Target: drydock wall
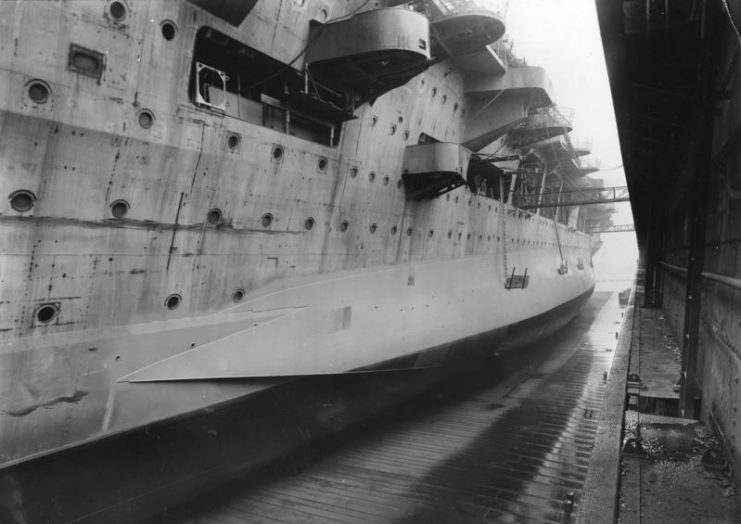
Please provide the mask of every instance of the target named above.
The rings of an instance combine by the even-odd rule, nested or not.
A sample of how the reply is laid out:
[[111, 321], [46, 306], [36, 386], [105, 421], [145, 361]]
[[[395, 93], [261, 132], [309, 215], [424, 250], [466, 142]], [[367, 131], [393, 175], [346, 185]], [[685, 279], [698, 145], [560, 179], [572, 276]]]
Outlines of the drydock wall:
[[681, 409], [685, 415], [713, 422], [724, 436], [737, 479], [741, 478], [741, 417], [739, 413], [741, 369], [741, 155], [739, 140], [741, 136], [741, 31], [741, 6], [736, 2], [679, 0], [669, 3], [629, 0], [618, 2], [595, 0], [606, 58], [626, 174], [646, 282], [645, 307], [661, 307], [682, 349]]
[[[741, 125], [741, 76], [739, 51], [740, 41], [728, 18], [716, 18], [718, 41], [712, 43], [715, 51], [709, 57], [713, 80], [709, 87], [714, 91], [714, 116], [712, 124], [711, 163], [690, 171], [691, 179], [700, 179], [705, 188], [704, 240], [700, 256], [703, 260], [700, 287], [699, 331], [696, 375], [701, 397], [700, 418], [714, 421], [724, 435], [736, 470], [736, 479], [741, 478], [741, 417], [739, 413], [741, 369], [741, 290], [738, 286], [741, 280], [720, 283], [714, 275], [741, 279], [741, 149], [738, 144]], [[693, 214], [689, 196], [675, 195], [676, 207], [667, 223], [667, 240], [662, 259], [679, 267], [686, 267], [691, 256], [689, 236]], [[676, 334], [681, 335], [686, 329], [684, 323], [688, 296], [687, 277], [681, 270], [663, 272], [663, 308]], [[701, 155], [702, 141], [708, 137], [696, 136], [694, 149], [687, 156]], [[695, 162], [690, 161], [685, 165], [692, 166]]]

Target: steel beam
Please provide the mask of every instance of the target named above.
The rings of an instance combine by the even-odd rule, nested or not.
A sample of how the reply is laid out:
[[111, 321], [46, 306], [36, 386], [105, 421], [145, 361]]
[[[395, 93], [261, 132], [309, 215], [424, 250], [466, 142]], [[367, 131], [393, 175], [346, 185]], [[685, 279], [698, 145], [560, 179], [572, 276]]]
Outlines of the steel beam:
[[597, 226], [589, 229], [588, 233], [593, 234], [597, 234], [619, 232], [632, 232], [636, 230], [634, 224], [622, 224], [624, 225], [619, 225]]
[[515, 205], [523, 209], [536, 209], [550, 207], [562, 207], [623, 202], [630, 201], [627, 185], [618, 187], [596, 188], [587, 188], [564, 191], [555, 191], [543, 192], [542, 195], [515, 195]]
[[703, 29], [702, 56], [697, 78], [699, 88], [696, 103], [695, 150], [689, 212], [690, 224], [689, 250], [685, 309], [681, 357], [681, 382], [679, 407], [680, 415], [685, 418], [695, 418], [699, 416], [696, 400], [700, 392], [697, 382], [697, 371], [702, 300], [701, 295], [701, 285], [704, 262], [706, 219], [707, 213], [707, 180], [711, 178], [712, 156], [714, 93], [712, 61], [713, 48], [711, 36], [706, 33], [712, 22], [707, 19], [714, 11], [705, 6], [706, 15], [703, 19], [705, 25]]

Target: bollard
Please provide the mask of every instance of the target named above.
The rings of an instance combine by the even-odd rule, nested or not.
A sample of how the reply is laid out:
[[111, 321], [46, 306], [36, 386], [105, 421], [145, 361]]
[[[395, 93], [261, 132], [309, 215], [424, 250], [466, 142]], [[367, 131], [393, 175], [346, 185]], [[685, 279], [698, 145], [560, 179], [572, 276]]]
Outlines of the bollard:
[[623, 447], [623, 456], [631, 457], [636, 458], [647, 458], [647, 455], [639, 439], [632, 437], [633, 438], [628, 438]]
[[705, 468], [713, 470], [724, 470], [726, 466], [726, 462], [719, 450], [714, 448], [710, 448], [703, 454], [702, 459], [702, 464]]
[[563, 524], [570, 522], [570, 518], [574, 508], [574, 504], [575, 496], [573, 492], [569, 492], [569, 493], [565, 495], [563, 502], [564, 513], [563, 514], [563, 521], [562, 519]]

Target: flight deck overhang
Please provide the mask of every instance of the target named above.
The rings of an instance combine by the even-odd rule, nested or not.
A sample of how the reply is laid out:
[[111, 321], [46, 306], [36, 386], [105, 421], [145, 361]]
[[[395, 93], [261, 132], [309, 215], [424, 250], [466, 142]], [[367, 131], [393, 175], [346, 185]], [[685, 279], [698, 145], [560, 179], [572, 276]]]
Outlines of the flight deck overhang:
[[464, 84], [464, 94], [474, 97], [488, 97], [495, 96], [502, 92], [508, 93], [530, 98], [530, 107], [544, 107], [553, 104], [553, 86], [544, 69], [536, 66], [524, 66], [522, 67], [507, 67], [503, 74], [495, 76], [489, 75], [487, 71], [477, 74], [471, 74], [466, 76]]
[[[545, 107], [552, 105], [552, 85], [544, 69], [538, 67], [525, 66], [521, 67], [507, 67], [504, 73], [497, 75], [486, 74], [486, 69], [483, 73], [467, 75], [464, 82], [464, 92], [469, 101], [470, 116], [467, 121], [463, 142], [465, 146], [473, 151], [479, 151], [508, 132], [526, 123], [528, 112], [534, 108]], [[474, 61], [469, 64], [474, 67]]]
[[507, 70], [507, 66], [491, 45], [487, 45], [477, 52], [451, 58], [455, 64], [467, 77], [471, 75], [482, 75], [495, 77], [504, 74]]

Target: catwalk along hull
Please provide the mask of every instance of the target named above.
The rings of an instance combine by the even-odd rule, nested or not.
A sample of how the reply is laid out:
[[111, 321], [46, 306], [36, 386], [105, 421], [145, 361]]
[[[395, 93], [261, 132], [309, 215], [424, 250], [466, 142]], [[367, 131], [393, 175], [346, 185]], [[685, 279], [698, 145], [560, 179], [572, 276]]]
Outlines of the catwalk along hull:
[[[577, 230], [583, 224], [577, 209], [535, 214], [512, 207], [512, 194], [552, 185], [553, 167], [527, 172], [500, 168], [534, 153], [528, 119], [534, 107], [552, 104], [542, 69], [504, 65], [486, 42], [501, 35], [497, 16], [479, 12], [474, 41], [430, 39], [430, 23], [449, 29], [462, 17], [400, 8], [369, 10], [368, 2], [220, 2], [125, 1], [7, 2], [0, 5], [0, 173], [5, 196], [0, 211], [0, 460], [6, 468], [48, 454], [263, 393], [286, 377], [378, 370], [445, 367], [542, 337], [574, 317], [575, 307], [593, 288], [589, 238]], [[377, 36], [347, 45], [328, 45], [361, 32]], [[365, 70], [362, 83], [347, 81], [347, 67]], [[470, 350], [485, 336], [487, 351]], [[516, 144], [506, 133], [518, 129]]]

